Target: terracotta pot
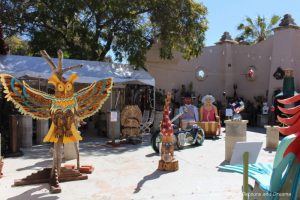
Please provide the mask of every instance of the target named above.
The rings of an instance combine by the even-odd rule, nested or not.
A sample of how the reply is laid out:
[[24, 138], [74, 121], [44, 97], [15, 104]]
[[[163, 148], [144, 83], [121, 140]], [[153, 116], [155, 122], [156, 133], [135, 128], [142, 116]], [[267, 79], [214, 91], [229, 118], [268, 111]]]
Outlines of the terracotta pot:
[[4, 163], [3, 161], [0, 161], [0, 178], [3, 174], [2, 173], [2, 170]]

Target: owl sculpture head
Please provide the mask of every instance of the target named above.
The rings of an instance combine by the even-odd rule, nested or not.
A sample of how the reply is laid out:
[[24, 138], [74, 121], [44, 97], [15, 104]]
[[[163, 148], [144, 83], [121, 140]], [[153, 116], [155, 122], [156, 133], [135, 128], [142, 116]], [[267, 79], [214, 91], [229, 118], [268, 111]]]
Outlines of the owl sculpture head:
[[62, 80], [59, 79], [55, 73], [54, 74], [53, 73], [49, 79], [48, 78], [48, 83], [53, 85], [55, 88], [55, 96], [59, 98], [65, 98], [72, 97], [74, 93], [74, 83], [78, 78], [78, 76], [74, 73], [70, 76], [68, 80], [67, 80], [64, 78], [62, 78]]
[[63, 54], [61, 50], [58, 50], [58, 64], [57, 66], [55, 65], [50, 57], [45, 50], [41, 50], [41, 54], [46, 60], [50, 66], [52, 70], [52, 74], [48, 80], [48, 83], [53, 85], [55, 88], [55, 96], [59, 98], [65, 98], [72, 97], [74, 93], [74, 83], [78, 78], [78, 76], [74, 73], [70, 76], [68, 80], [67, 79], [63, 77], [63, 73], [73, 69], [82, 67], [82, 65], [78, 65], [66, 68], [63, 68], [62, 64], [63, 60]]

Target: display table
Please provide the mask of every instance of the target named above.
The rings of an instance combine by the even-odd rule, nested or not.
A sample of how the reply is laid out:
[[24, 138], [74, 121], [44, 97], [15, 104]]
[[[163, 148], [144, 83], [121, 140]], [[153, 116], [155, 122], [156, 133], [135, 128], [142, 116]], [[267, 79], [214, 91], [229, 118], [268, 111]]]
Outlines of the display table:
[[225, 120], [226, 129], [225, 142], [225, 160], [230, 162], [234, 147], [236, 142], [242, 142], [247, 140], [246, 136], [247, 126], [248, 120], [236, 121], [229, 120]]
[[275, 149], [278, 147], [279, 139], [279, 133], [278, 126], [265, 126], [266, 130], [266, 148], [270, 148]]

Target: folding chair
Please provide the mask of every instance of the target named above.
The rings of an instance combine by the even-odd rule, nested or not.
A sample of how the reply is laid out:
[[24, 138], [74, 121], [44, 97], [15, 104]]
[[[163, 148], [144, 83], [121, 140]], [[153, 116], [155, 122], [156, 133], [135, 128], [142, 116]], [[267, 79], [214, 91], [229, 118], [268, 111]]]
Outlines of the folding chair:
[[146, 123], [149, 119], [150, 111], [148, 110], [144, 110], [142, 117], [142, 120], [141, 124], [142, 124]]
[[[152, 110], [149, 117], [147, 121], [142, 123], [141, 126], [140, 130], [141, 134], [149, 133], [151, 132], [150, 130], [150, 126], [153, 124], [154, 120], [155, 113], [154, 110]], [[143, 121], [144, 119], [144, 114], [143, 116]], [[146, 112], [145, 110], [144, 112]]]

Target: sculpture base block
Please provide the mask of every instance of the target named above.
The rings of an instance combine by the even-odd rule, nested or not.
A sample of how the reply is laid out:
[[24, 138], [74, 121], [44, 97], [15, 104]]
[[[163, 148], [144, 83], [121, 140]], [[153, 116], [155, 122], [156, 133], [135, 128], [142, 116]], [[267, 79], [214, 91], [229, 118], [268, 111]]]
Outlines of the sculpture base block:
[[159, 160], [159, 162], [158, 169], [162, 171], [177, 171], [179, 168], [178, 160], [174, 160], [170, 162], [166, 162], [163, 160]]
[[[90, 174], [94, 171], [94, 167], [91, 165], [82, 165], [81, 167], [80, 165], [79, 172], [85, 174]], [[75, 165], [73, 164], [66, 164], [65, 163], [64, 168], [69, 169], [75, 169]]]
[[278, 126], [265, 126], [266, 130], [266, 148], [275, 149], [278, 147], [279, 141], [279, 133]]

